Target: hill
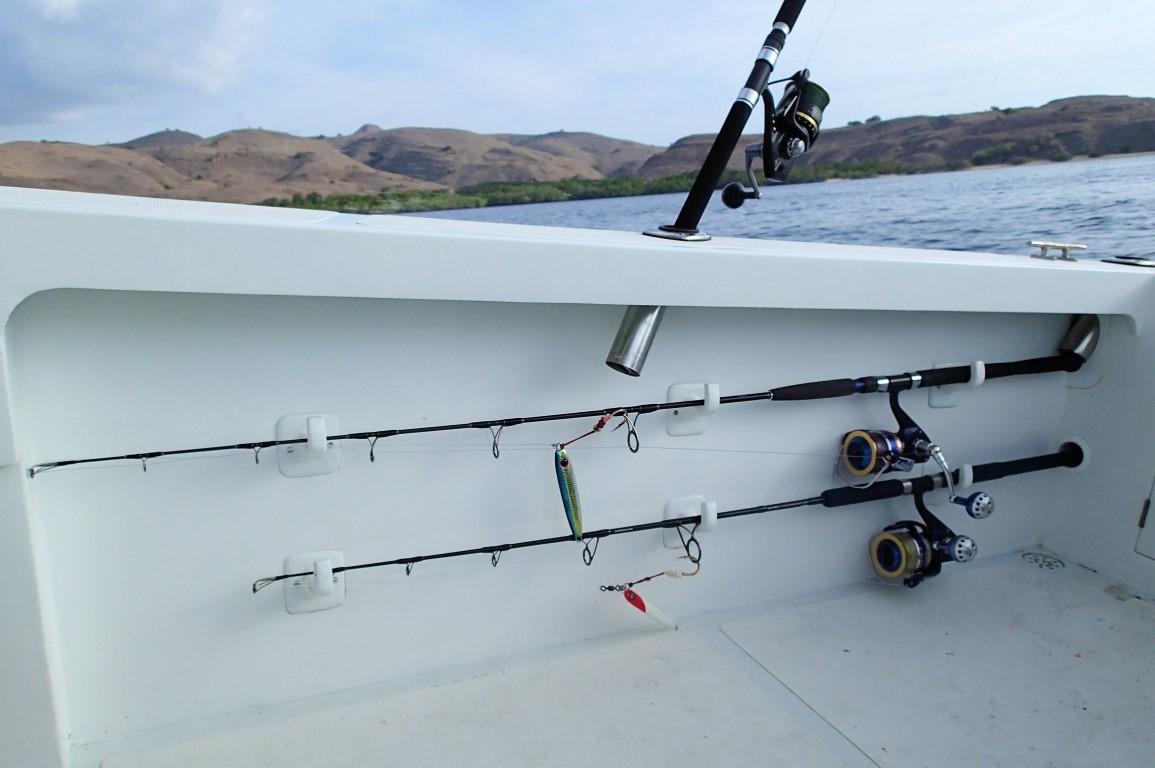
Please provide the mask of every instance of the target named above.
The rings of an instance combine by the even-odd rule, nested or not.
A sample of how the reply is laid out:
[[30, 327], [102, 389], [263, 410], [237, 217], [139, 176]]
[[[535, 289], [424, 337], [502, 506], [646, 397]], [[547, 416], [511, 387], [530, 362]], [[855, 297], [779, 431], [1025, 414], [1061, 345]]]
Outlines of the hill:
[[[993, 108], [986, 112], [934, 117], [910, 117], [891, 120], [876, 120], [822, 131], [812, 151], [800, 158], [794, 170], [841, 165], [894, 164], [911, 171], [954, 169], [984, 165], [1043, 160], [1064, 160], [1073, 156], [1155, 151], [1155, 99], [1120, 96], [1086, 96], [1057, 100], [1036, 108]], [[680, 140], [664, 152], [649, 159], [637, 172], [643, 178], [659, 178], [699, 168], [713, 142], [713, 135], [693, 135]], [[761, 140], [761, 135], [746, 135], [728, 166], [735, 170], [744, 168], [743, 146]]]
[[[447, 128], [383, 128], [366, 124], [348, 136], [307, 138], [258, 129], [234, 130], [207, 139], [181, 130], [163, 130], [119, 145], [93, 146], [53, 142], [14, 142], [0, 145], [0, 184], [147, 196], [252, 203], [269, 199], [296, 200], [308, 196], [314, 201], [331, 195], [374, 196], [386, 189], [400, 194], [435, 193], [491, 183], [585, 182], [594, 195], [601, 184], [616, 191], [659, 188], [634, 182], [696, 173], [713, 142], [713, 135], [690, 135], [665, 148], [587, 133], [556, 132], [542, 135], [502, 134], [485, 135]], [[791, 179], [804, 180], [882, 172], [915, 172], [1155, 150], [1155, 99], [1120, 96], [1086, 96], [1053, 101], [1040, 107], [998, 108], [971, 114], [869, 121], [824, 130], [813, 151], [798, 160]], [[729, 167], [742, 169], [744, 145], [762, 138], [752, 133], [740, 143]], [[571, 194], [557, 189], [553, 199]], [[750, 126], [761, 128], [757, 115]]]
[[0, 145], [0, 185], [33, 187], [155, 197], [247, 203], [314, 192], [323, 194], [376, 192], [384, 188], [400, 190], [445, 189], [441, 185], [377, 170], [347, 157], [324, 141], [261, 130], [238, 130], [205, 139], [181, 132], [162, 132], [116, 146], [93, 146], [53, 142], [16, 142]]
[[640, 167], [650, 158], [661, 152], [659, 148], [649, 145], [615, 139], [591, 133], [574, 133], [561, 131], [537, 136], [510, 134], [495, 135], [495, 137], [517, 146], [533, 149], [560, 157], [567, 157], [588, 165], [604, 177], [617, 178], [635, 175]]
[[[326, 140], [344, 154], [373, 168], [456, 188], [487, 182], [529, 182], [576, 178], [603, 178], [606, 174], [597, 165], [613, 169], [619, 167], [605, 160], [620, 146], [629, 146], [635, 157], [660, 151], [658, 147], [649, 147], [639, 152], [636, 148], [645, 146], [602, 137], [594, 149], [593, 134], [552, 134], [546, 137], [489, 136], [453, 129], [403, 128], [386, 130], [370, 125], [349, 136]], [[569, 140], [570, 136], [587, 138], [583, 140]]]

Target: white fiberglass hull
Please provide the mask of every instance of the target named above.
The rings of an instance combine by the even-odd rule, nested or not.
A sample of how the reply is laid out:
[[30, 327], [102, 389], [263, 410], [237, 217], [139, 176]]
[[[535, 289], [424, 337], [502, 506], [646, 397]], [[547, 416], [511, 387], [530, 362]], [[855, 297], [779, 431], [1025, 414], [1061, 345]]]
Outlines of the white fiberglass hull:
[[[288, 748], [300, 764], [333, 765], [368, 745], [405, 764], [443, 764], [458, 747], [471, 759], [564, 764], [574, 742], [657, 765], [704, 742], [741, 765], [765, 749], [793, 764], [923, 764], [922, 742], [906, 705], [934, 711], [954, 663], [971, 678], [957, 716], [925, 723], [927, 743], [957, 744], [952, 739], [1022, 707], [992, 694], [1013, 671], [1083, 646], [1114, 672], [1127, 660], [1150, 691], [1152, 652], [1131, 641], [1152, 625], [1143, 601], [1098, 598], [1119, 582], [1125, 595], [1155, 594], [1155, 561], [1137, 523], [1155, 472], [1146, 384], [1155, 374], [1150, 271], [1094, 262], [1056, 263], [1021, 257], [736, 240], [677, 244], [631, 234], [358, 216], [0, 189], [0, 302], [5, 316], [0, 401], [0, 559], [4, 564], [0, 765], [182, 765], [259, 765]], [[1052, 355], [1073, 314], [1100, 316], [1101, 344], [1083, 369], [906, 393], [901, 402], [956, 466], [1045, 454], [1074, 439], [1087, 448], [1085, 465], [990, 482], [997, 513], [974, 521], [940, 492], [926, 496], [938, 515], [979, 542], [979, 562], [948, 565], [916, 590], [877, 587], [865, 548], [875, 532], [915, 514], [909, 497], [834, 509], [807, 507], [725, 521], [701, 535], [702, 571], [692, 578], [658, 579], [637, 589], [680, 625], [676, 639], [629, 633], [660, 626], [602, 587], [682, 566], [657, 530], [605, 539], [587, 568], [577, 541], [483, 556], [345, 573], [343, 603], [318, 613], [288, 614], [282, 582], [252, 594], [253, 580], [279, 574], [287, 554], [337, 550], [350, 565], [566, 534], [551, 447], [591, 428], [585, 420], [509, 426], [494, 460], [489, 429], [340, 441], [336, 472], [286, 478], [275, 448], [58, 467], [29, 478], [28, 469], [44, 463], [270, 440], [284, 415], [332, 414], [343, 434], [664, 402], [673, 383], [715, 383], [725, 396], [803, 382]], [[670, 413], [641, 415], [637, 455], [608, 429], [572, 446], [587, 530], [657, 521], [670, 501], [700, 495], [725, 510], [809, 497], [841, 483], [832, 472], [842, 434], [895, 426], [885, 395], [820, 400], [723, 405], [698, 435], [669, 435]], [[960, 656], [968, 638], [1004, 644], [1003, 613], [1041, 623], [1015, 601], [1042, 607], [1053, 590], [1015, 554], [1040, 547], [1062, 558], [1083, 602], [1060, 613], [1091, 617], [1100, 609], [1130, 633], [1120, 646], [1093, 624], [1038, 646], [1013, 642], [1006, 655]], [[641, 378], [622, 377], [602, 364], [625, 304], [669, 306]], [[1111, 765], [1145, 764], [1142, 737], [1116, 739]], [[876, 662], [887, 702], [862, 700]], [[629, 713], [644, 725], [607, 735], [606, 723]], [[977, 740], [994, 765], [1008, 755], [994, 738]], [[424, 688], [499, 669], [506, 673], [425, 692]], [[863, 645], [838, 649], [829, 621]], [[377, 710], [406, 727], [372, 730]], [[1079, 712], [1042, 709], [1052, 727]], [[845, 697], [831, 688], [831, 668], [846, 676]], [[532, 712], [539, 735], [517, 739]], [[992, 589], [1007, 597], [976, 614]], [[1059, 666], [1055, 686], [1078, 670]]]

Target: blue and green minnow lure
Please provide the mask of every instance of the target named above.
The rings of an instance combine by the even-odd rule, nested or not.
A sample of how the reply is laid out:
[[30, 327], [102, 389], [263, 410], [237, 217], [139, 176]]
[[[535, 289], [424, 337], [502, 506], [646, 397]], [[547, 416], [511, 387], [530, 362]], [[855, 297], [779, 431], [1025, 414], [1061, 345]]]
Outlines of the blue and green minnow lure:
[[558, 447], [555, 452], [555, 468], [563, 505], [571, 532], [575, 540], [582, 540], [582, 523], [580, 503], [573, 466], [564, 447]]

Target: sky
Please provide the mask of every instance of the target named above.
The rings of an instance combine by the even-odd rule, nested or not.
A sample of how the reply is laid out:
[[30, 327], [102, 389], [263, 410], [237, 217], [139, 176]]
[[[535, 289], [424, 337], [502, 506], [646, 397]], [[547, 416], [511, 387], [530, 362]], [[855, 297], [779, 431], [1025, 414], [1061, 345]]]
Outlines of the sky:
[[[536, 3], [402, 0], [331, 4], [305, 0], [0, 0], [0, 141], [51, 140], [97, 144], [122, 142], [163, 129], [182, 129], [205, 137], [247, 126], [307, 136], [349, 134], [364, 124], [459, 128], [481, 133], [591, 132], [665, 147], [685, 135], [718, 131], [773, 23], [780, 2], [675, 0], [540, 0]], [[1147, 0], [808, 0], [778, 62], [777, 77], [805, 68], [832, 96], [823, 127], [839, 127], [852, 120], [963, 113], [999, 107], [1038, 106], [1054, 99], [1094, 93], [1155, 97], [1155, 4]], [[748, 124], [748, 133], [762, 130], [761, 107]]]

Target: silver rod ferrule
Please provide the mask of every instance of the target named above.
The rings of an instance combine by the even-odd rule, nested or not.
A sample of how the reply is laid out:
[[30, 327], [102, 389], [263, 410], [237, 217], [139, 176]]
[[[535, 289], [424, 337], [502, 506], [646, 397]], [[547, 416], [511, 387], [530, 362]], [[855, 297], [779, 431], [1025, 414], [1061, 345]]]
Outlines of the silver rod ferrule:
[[626, 310], [606, 360], [607, 365], [618, 372], [635, 377], [639, 377], [665, 310], [665, 306], [637, 306], [631, 305]]
[[777, 61], [780, 52], [772, 46], [763, 46], [759, 52], [756, 60], [761, 60], [765, 61], [773, 68]]
[[752, 109], [758, 102], [760, 97], [757, 91], [749, 88], [743, 88], [739, 93], [736, 99], [736, 101], [746, 102]]

